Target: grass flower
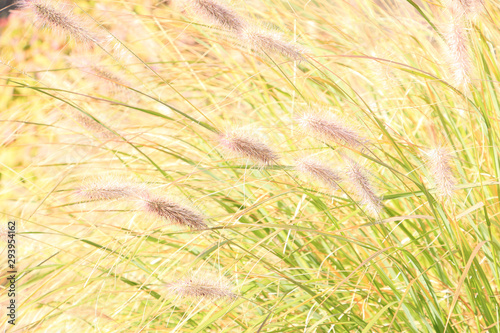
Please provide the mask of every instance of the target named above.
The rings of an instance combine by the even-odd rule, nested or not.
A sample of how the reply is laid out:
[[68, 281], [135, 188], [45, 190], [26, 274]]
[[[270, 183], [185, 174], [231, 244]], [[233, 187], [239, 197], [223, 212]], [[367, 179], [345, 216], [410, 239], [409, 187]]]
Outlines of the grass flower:
[[453, 83], [460, 88], [466, 89], [470, 82], [470, 77], [472, 65], [471, 63], [469, 51], [467, 34], [462, 19], [452, 18], [450, 23], [447, 28], [445, 35], [446, 45], [446, 56], [448, 59], [450, 70], [452, 77]]
[[35, 24], [42, 26], [46, 26], [63, 33], [71, 37], [76, 41], [80, 43], [89, 45], [91, 44], [101, 42], [101, 37], [90, 28], [90, 23], [72, 12], [73, 7], [66, 3], [49, 0], [21, 0], [21, 8], [31, 12], [33, 14]]
[[155, 195], [147, 193], [140, 199], [140, 208], [146, 212], [153, 214], [153, 215], [164, 219], [174, 224], [193, 229], [199, 230], [207, 228], [207, 225], [205, 221], [205, 217], [201, 214], [181, 204], [170, 198]]
[[297, 121], [299, 125], [305, 132], [318, 139], [329, 143], [333, 142], [339, 145], [344, 145], [351, 148], [356, 148], [364, 145], [367, 141], [367, 139], [360, 135], [353, 125], [349, 121], [339, 114], [329, 108], [325, 108], [318, 111], [314, 110], [309, 110], [298, 116]]
[[323, 184], [332, 189], [339, 189], [338, 184], [342, 179], [341, 175], [336, 171], [324, 163], [310, 156], [306, 156], [296, 160], [296, 170]]
[[76, 192], [78, 196], [94, 201], [120, 200], [119, 199], [136, 201], [139, 205], [139, 209], [155, 216], [166, 220], [174, 224], [199, 230], [207, 228], [205, 221], [205, 217], [191, 208], [181, 204], [170, 198], [161, 196], [154, 194], [143, 184], [112, 177], [111, 178], [91, 179], [78, 188]]
[[108, 69], [108, 66], [102, 66], [95, 63], [100, 60], [92, 59], [88, 59], [84, 57], [78, 57], [72, 56], [68, 58], [68, 62], [85, 73], [91, 78], [99, 84], [105, 83], [104, 88], [113, 92], [117, 92], [126, 91], [126, 87], [131, 86], [131, 85], [125, 78], [118, 74]]
[[219, 144], [229, 153], [241, 157], [246, 158], [259, 164], [266, 165], [270, 165], [279, 159], [279, 156], [265, 143], [261, 141], [248, 131], [240, 129], [233, 129], [219, 135], [218, 140]]
[[218, 0], [186, 0], [187, 9], [195, 16], [210, 24], [216, 25], [228, 30], [239, 32], [243, 30], [246, 25], [245, 21], [235, 10]]
[[287, 40], [284, 35], [280, 32], [267, 30], [250, 25], [244, 29], [240, 35], [242, 44], [247, 46], [254, 52], [266, 54], [279, 54], [295, 60], [303, 60], [306, 52], [305, 48], [298, 44]]
[[456, 183], [456, 179], [454, 178], [450, 164], [452, 157], [448, 149], [442, 146], [441, 146], [425, 151], [426, 157], [426, 163], [429, 170], [432, 178], [437, 190], [438, 196], [443, 197], [450, 198], [453, 194], [455, 187]]
[[107, 139], [114, 137], [114, 134], [94, 119], [79, 111], [71, 111], [71, 117], [79, 124], [90, 132], [95, 134], [98, 138]]
[[484, 8], [484, 0], [447, 0], [447, 6], [450, 10], [453, 16], [459, 18], [457, 17], [465, 16], [471, 18], [475, 18], [475, 16], [479, 14]]
[[167, 284], [167, 292], [172, 295], [182, 298], [207, 299], [210, 300], [227, 299], [231, 300], [237, 298], [237, 294], [233, 292], [231, 284], [226, 280], [222, 278], [213, 276], [196, 276], [194, 275], [190, 278], [183, 279]]
[[94, 201], [101, 201], [114, 200], [126, 198], [132, 198], [142, 194], [145, 190], [144, 186], [118, 178], [110, 178], [91, 179], [87, 181], [76, 190], [77, 195], [83, 198]]
[[114, 73], [102, 67], [97, 66], [93, 65], [89, 65], [84, 71], [88, 72], [94, 76], [106, 82], [107, 85], [113, 90], [117, 91], [125, 89], [128, 84], [125, 79]]
[[370, 215], [375, 216], [379, 215], [383, 207], [380, 198], [376, 195], [374, 187], [369, 177], [369, 174], [367, 170], [357, 162], [348, 157], [345, 157], [346, 165], [346, 175], [351, 184], [351, 190], [360, 200], [360, 204], [365, 206], [365, 208]]

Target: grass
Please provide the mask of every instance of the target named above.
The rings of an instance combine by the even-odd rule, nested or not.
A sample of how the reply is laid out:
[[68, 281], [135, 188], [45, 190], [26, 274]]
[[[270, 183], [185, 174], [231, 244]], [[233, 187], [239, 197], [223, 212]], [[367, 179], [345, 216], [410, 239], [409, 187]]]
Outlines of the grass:
[[[303, 60], [291, 59], [267, 48], [252, 52], [239, 34], [207, 23], [172, 3], [79, 1], [71, 12], [96, 34], [110, 36], [107, 42], [83, 45], [55, 27], [43, 29], [16, 11], [0, 34], [0, 115], [0, 186], [2, 221], [18, 221], [17, 326], [13, 327], [6, 322], [7, 273], [1, 274], [0, 323], [7, 331], [54, 332], [499, 332], [500, 170], [499, 31], [500, 9], [491, 1], [475, 19], [463, 18], [471, 61], [470, 85], [455, 82], [444, 44], [449, 11], [444, 2], [300, 1], [254, 0], [233, 2], [232, 7], [251, 22], [282, 32], [284, 46], [293, 46], [295, 41], [308, 50]], [[176, 225], [141, 210], [134, 200], [91, 201], [76, 195], [83, 183], [101, 177], [123, 177], [146, 187], [153, 193], [168, 196], [206, 217], [208, 229], [194, 230]], [[383, 206], [379, 214], [371, 213], [349, 181], [341, 181], [337, 191], [296, 171], [296, 158], [312, 154], [345, 175], [344, 164], [351, 159], [363, 167]], [[345, 117], [370, 143], [356, 147], [316, 139], [295, 120], [312, 104], [326, 105]], [[247, 129], [251, 139], [262, 138], [280, 158], [267, 166], [227, 153], [217, 138], [234, 126]], [[451, 196], [441, 196], [425, 153], [439, 144], [450, 149], [450, 165], [456, 184]], [[190, 292], [175, 294], [168, 286], [191, 276], [209, 283], [198, 288], [231, 288], [220, 295], [237, 294], [237, 298], [182, 297]]]

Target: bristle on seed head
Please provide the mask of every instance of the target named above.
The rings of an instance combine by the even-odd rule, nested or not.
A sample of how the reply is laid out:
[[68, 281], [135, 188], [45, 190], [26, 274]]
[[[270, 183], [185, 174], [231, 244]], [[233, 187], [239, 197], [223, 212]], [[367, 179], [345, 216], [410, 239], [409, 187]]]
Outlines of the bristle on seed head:
[[238, 157], [246, 158], [256, 163], [266, 166], [278, 161], [279, 157], [269, 146], [255, 137], [255, 134], [251, 135], [248, 131], [240, 129], [233, 129], [219, 135], [218, 140], [219, 143], [228, 153], [233, 154]]
[[296, 119], [299, 125], [305, 132], [318, 139], [327, 142], [334, 143], [352, 148], [357, 148], [366, 144], [368, 140], [359, 134], [356, 128], [343, 117], [332, 109], [327, 108], [325, 109], [313, 110], [311, 109], [306, 111], [299, 115]]
[[185, 0], [187, 9], [195, 16], [210, 24], [229, 30], [236, 32], [242, 31], [246, 25], [245, 20], [233, 9], [219, 0]]
[[442, 146], [441, 146], [425, 151], [426, 157], [426, 163], [437, 190], [438, 195], [441, 197], [450, 198], [453, 194], [456, 184], [456, 180], [453, 175], [450, 163], [452, 156], [448, 149]]
[[92, 179], [87, 181], [77, 189], [76, 194], [80, 197], [94, 201], [102, 201], [113, 200], [136, 197], [142, 195], [145, 190], [144, 186], [121, 179], [117, 178], [102, 178], [100, 179]]
[[445, 31], [446, 48], [445, 55], [448, 60], [453, 83], [460, 88], [466, 90], [470, 82], [470, 78], [472, 67], [469, 50], [467, 33], [462, 19], [458, 19], [452, 18]]
[[67, 58], [68, 62], [73, 66], [79, 69], [83, 72], [89, 74], [88, 77], [94, 79], [97, 83], [102, 85], [104, 82], [103, 88], [109, 89], [110, 91], [115, 93], [120, 92], [126, 91], [126, 88], [132, 85], [128, 80], [118, 73], [112, 70], [107, 66], [97, 64], [101, 61], [98, 59], [89, 59], [86, 57], [82, 57], [72, 56]]
[[115, 137], [114, 133], [109, 130], [102, 125], [97, 121], [89, 116], [79, 111], [71, 111], [71, 117], [78, 123], [83, 127], [92, 133], [97, 137], [103, 139], [109, 139]]
[[180, 204], [172, 199], [167, 197], [163, 197], [151, 194], [147, 194], [141, 198], [140, 203], [142, 209], [147, 212], [156, 216], [164, 219], [174, 224], [185, 227], [198, 230], [206, 229], [207, 225], [205, 221], [205, 217], [192, 209]]
[[454, 18], [458, 18], [464, 16], [473, 19], [484, 10], [484, 0], [446, 0], [446, 4], [451, 14]]
[[376, 195], [374, 187], [370, 179], [368, 171], [362, 166], [359, 163], [348, 157], [344, 157], [346, 164], [346, 175], [351, 184], [351, 189], [360, 200], [360, 204], [365, 206], [366, 211], [373, 216], [379, 216], [380, 213], [383, 207], [380, 198]]
[[204, 276], [200, 277], [193, 275], [192, 277], [180, 280], [167, 284], [167, 291], [170, 295], [182, 298], [204, 299], [211, 300], [226, 299], [231, 300], [237, 298], [237, 294], [233, 292], [231, 284], [226, 280], [219, 277], [211, 276]]
[[249, 26], [243, 30], [240, 36], [242, 44], [247, 46], [254, 52], [265, 54], [279, 54], [295, 60], [304, 60], [305, 54], [307, 53], [304, 47], [296, 43], [290, 41], [286, 39], [283, 33], [250, 26]]
[[89, 45], [100, 42], [103, 40], [100, 35], [96, 33], [89, 27], [90, 25], [86, 20], [72, 13], [72, 8], [69, 4], [57, 1], [47, 0], [21, 0], [20, 2], [21, 8], [32, 13], [35, 23], [40, 26], [46, 26], [63, 33], [71, 37], [79, 43]]
[[323, 162], [311, 156], [299, 158], [296, 161], [296, 169], [300, 172], [304, 174], [330, 188], [335, 190], [339, 188], [338, 184], [342, 179], [341, 175], [335, 170], [330, 167]]

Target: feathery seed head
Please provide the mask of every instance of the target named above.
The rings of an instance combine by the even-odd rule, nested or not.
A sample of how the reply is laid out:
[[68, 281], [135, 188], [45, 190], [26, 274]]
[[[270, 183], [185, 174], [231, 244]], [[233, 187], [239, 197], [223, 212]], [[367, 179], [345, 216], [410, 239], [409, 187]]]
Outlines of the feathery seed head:
[[95, 64], [102, 61], [98, 59], [89, 59], [85, 57], [78, 57], [72, 56], [67, 59], [70, 64], [79, 69], [83, 72], [89, 74], [88, 76], [93, 79], [99, 83], [105, 83], [105, 87], [113, 92], [125, 91], [127, 87], [131, 85], [125, 78], [118, 74], [110, 70], [106, 66], [100, 65]]
[[374, 187], [369, 177], [368, 171], [362, 166], [359, 163], [348, 157], [344, 157], [346, 164], [346, 174], [351, 184], [351, 188], [352, 190], [360, 200], [360, 204], [365, 205], [365, 208], [370, 215], [377, 216], [379, 215], [382, 209], [382, 204], [380, 198], [376, 195]]
[[192, 12], [193, 15], [200, 18], [208, 23], [233, 31], [238, 32], [242, 31], [246, 25], [245, 20], [239, 16], [237, 12], [225, 4], [218, 0], [186, 0], [187, 9]]
[[94, 134], [98, 137], [104, 139], [109, 139], [114, 137], [114, 134], [103, 126], [98, 122], [92, 118], [83, 113], [78, 111], [71, 112], [72, 118], [86, 129]]
[[140, 204], [142, 209], [147, 212], [171, 222], [171, 223], [197, 230], [206, 229], [207, 225], [205, 221], [205, 217], [192, 209], [182, 205], [170, 198], [150, 194], [146, 193], [141, 199]]
[[78, 42], [89, 45], [100, 41], [100, 36], [92, 31], [88, 22], [72, 13], [72, 7], [68, 4], [57, 1], [47, 0], [22, 0], [21, 4], [21, 8], [31, 12], [34, 16], [34, 22], [40, 26], [47, 26], [53, 29], [64, 33], [70, 36]]
[[339, 173], [331, 168], [323, 162], [320, 161], [310, 156], [306, 156], [296, 160], [296, 169], [300, 172], [333, 189], [339, 189], [338, 183], [342, 180], [342, 178]]
[[439, 196], [449, 198], [453, 195], [454, 188], [455, 190], [456, 180], [452, 173], [452, 169], [450, 165], [450, 161], [452, 158], [451, 154], [448, 149], [442, 146], [438, 146], [425, 152], [426, 156], [426, 163], [436, 187]]
[[231, 284], [226, 280], [222, 278], [213, 276], [201, 276], [201, 277], [193, 275], [192, 277], [180, 280], [167, 284], [167, 291], [169, 294], [183, 298], [189, 298], [213, 300], [224, 299], [232, 300], [237, 298], [237, 294], [233, 292]]
[[86, 182], [76, 190], [76, 194], [79, 196], [89, 200], [96, 201], [116, 200], [119, 199], [136, 197], [142, 195], [146, 190], [144, 186], [117, 178], [111, 178], [92, 179]]
[[367, 141], [367, 139], [361, 136], [355, 128], [343, 117], [329, 108], [319, 111], [313, 110], [309, 110], [298, 116], [296, 120], [301, 128], [306, 132], [320, 140], [327, 142], [333, 142], [340, 145], [344, 145], [352, 148], [356, 148], [364, 145]]
[[294, 60], [303, 60], [306, 53], [306, 49], [298, 44], [287, 40], [281, 32], [266, 30], [252, 26], [247, 26], [242, 32], [240, 36], [243, 45], [247, 45], [250, 49], [258, 53], [271, 53], [280, 54]]
[[469, 53], [467, 33], [463, 24], [463, 20], [459, 18], [457, 19], [452, 18], [450, 23], [447, 28], [445, 35], [447, 49], [446, 54], [449, 64], [454, 84], [463, 89], [467, 88], [470, 82], [470, 77], [472, 66]]
[[446, 4], [454, 18], [458, 18], [464, 16], [473, 19], [480, 13], [484, 10], [484, 0], [446, 0]]
[[88, 67], [87, 66], [87, 70], [96, 77], [106, 81], [107, 84], [114, 90], [119, 90], [123, 89], [128, 85], [123, 78], [120, 77], [116, 74], [102, 67], [92, 65]]
[[279, 157], [272, 149], [255, 137], [255, 133], [251, 135], [248, 131], [241, 129], [233, 129], [219, 135], [218, 140], [219, 143], [226, 151], [239, 157], [248, 158], [254, 162], [265, 166], [273, 163], [279, 159]]

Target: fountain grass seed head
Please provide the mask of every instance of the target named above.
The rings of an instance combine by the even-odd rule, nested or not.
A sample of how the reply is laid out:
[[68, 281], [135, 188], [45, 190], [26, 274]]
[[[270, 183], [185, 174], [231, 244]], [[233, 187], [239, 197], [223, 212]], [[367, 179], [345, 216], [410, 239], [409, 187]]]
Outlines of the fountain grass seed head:
[[325, 162], [321, 161], [314, 157], [310, 156], [307, 156], [296, 159], [296, 170], [309, 177], [334, 190], [339, 189], [338, 183], [343, 180], [338, 171], [335, 170], [326, 164]]
[[195, 16], [208, 23], [231, 31], [238, 32], [242, 31], [246, 25], [246, 21], [236, 11], [226, 4], [219, 0], [184, 0], [184, 4], [187, 10]]
[[80, 197], [94, 201], [104, 201], [131, 198], [136, 198], [144, 195], [148, 191], [144, 185], [136, 183], [117, 177], [101, 177], [87, 180], [76, 190], [76, 194]]
[[237, 298], [237, 294], [233, 292], [233, 287], [226, 279], [212, 275], [209, 275], [201, 273], [194, 273], [191, 277], [175, 281], [167, 284], [167, 293], [173, 296], [183, 298], [214, 300], [225, 299], [232, 300]]
[[296, 120], [303, 131], [320, 140], [328, 143], [332, 143], [353, 148], [357, 148], [366, 144], [368, 140], [361, 135], [354, 124], [338, 113], [331, 108], [325, 107], [318, 108], [309, 108], [298, 116]]
[[442, 146], [438, 146], [425, 152], [427, 166], [431, 174], [432, 179], [436, 187], [438, 195], [445, 198], [451, 198], [453, 194], [456, 184], [456, 180], [453, 174], [450, 162], [452, 158], [450, 151], [446, 148]]
[[87, 130], [92, 133], [97, 137], [103, 139], [110, 139], [115, 137], [115, 134], [109, 130], [97, 121], [89, 116], [77, 110], [71, 110], [70, 112], [71, 118]]
[[252, 25], [248, 25], [241, 33], [238, 37], [242, 40], [239, 41], [250, 48], [249, 49], [257, 53], [266, 54], [279, 54], [295, 60], [304, 60], [304, 57], [307, 52], [306, 48], [294, 42], [288, 40], [283, 33], [276, 31], [268, 30]]
[[123, 76], [119, 73], [112, 70], [113, 66], [102, 65], [102, 60], [98, 58], [97, 59], [83, 56], [71, 56], [66, 59], [72, 66], [87, 74], [86, 76], [96, 82], [97, 85], [105, 92], [118, 93], [127, 91], [127, 87], [132, 86], [132, 84]]
[[473, 19], [484, 10], [484, 0], [447, 0], [446, 5], [452, 14], [455, 18], [464, 17]]
[[356, 196], [360, 200], [360, 204], [365, 206], [366, 211], [373, 216], [379, 216], [383, 208], [381, 200], [376, 194], [368, 172], [364, 167], [352, 158], [344, 156], [345, 164], [345, 170], [347, 178], [351, 184], [350, 189]]
[[448, 61], [449, 68], [451, 75], [453, 84], [462, 89], [466, 90], [470, 82], [470, 77], [472, 69], [472, 63], [470, 57], [467, 32], [464, 25], [464, 20], [461, 18], [455, 18], [452, 17], [449, 23], [446, 27], [444, 35], [446, 43], [445, 51], [445, 55]]
[[46, 0], [21, 0], [19, 6], [27, 12], [32, 12], [34, 23], [39, 26], [46, 26], [56, 31], [59, 31], [72, 38], [77, 42], [86, 45], [90, 45], [104, 41], [103, 37], [92, 28], [90, 22], [82, 17], [78, 16], [73, 13], [73, 6], [60, 1]]
[[272, 150], [268, 145], [256, 136], [256, 134], [244, 129], [238, 128], [225, 131], [225, 132], [218, 135], [218, 142], [223, 149], [230, 154], [234, 155], [237, 157], [246, 158], [258, 164], [265, 166], [275, 163], [279, 159], [279, 155]]
[[191, 208], [186, 206], [171, 198], [150, 193], [146, 193], [139, 199], [139, 208], [142, 210], [155, 216], [166, 220], [174, 224], [185, 227], [198, 230], [206, 229], [207, 225], [205, 221], [205, 217]]

